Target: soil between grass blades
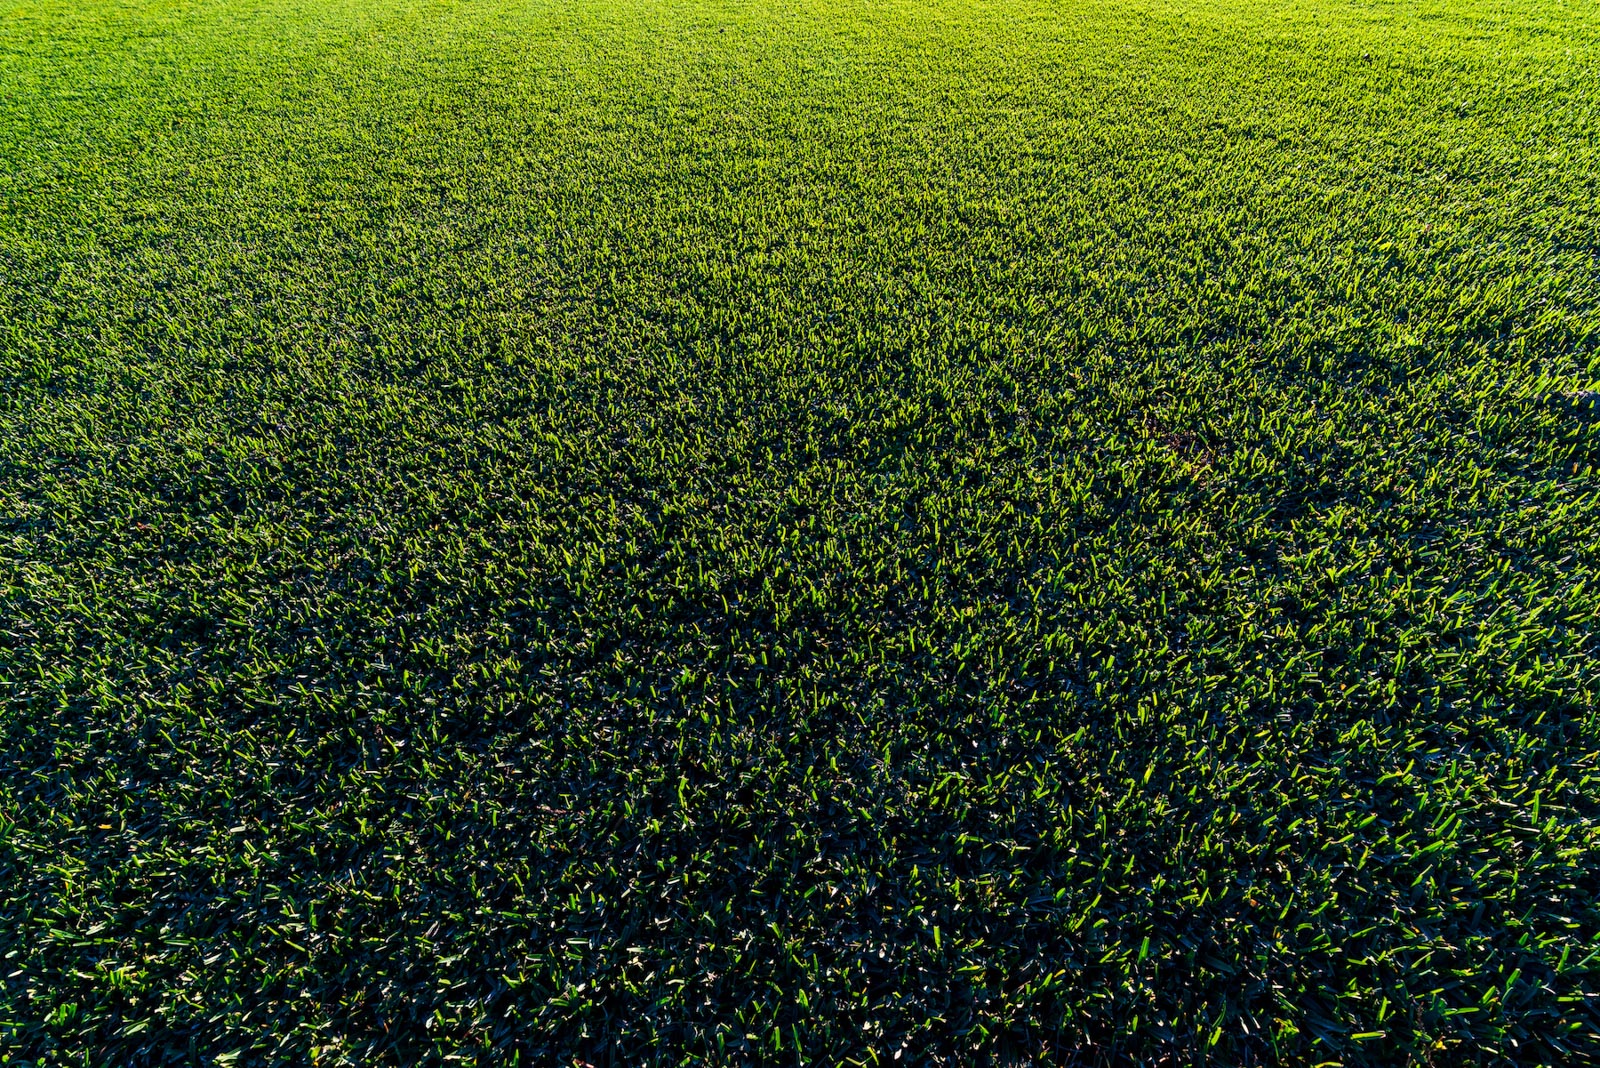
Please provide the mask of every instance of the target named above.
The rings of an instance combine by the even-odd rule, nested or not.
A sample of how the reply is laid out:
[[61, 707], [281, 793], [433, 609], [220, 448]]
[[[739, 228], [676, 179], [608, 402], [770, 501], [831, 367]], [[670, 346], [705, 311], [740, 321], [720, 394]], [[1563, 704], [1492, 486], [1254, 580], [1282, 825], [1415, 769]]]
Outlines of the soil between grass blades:
[[745, 1063], [1574, 1064], [1600, 1055], [1600, 776], [1597, 739], [1598, 25], [1585, 5], [1553, 3], [879, 3], [4, 0], [0, 14], [0, 1041], [12, 1064]]

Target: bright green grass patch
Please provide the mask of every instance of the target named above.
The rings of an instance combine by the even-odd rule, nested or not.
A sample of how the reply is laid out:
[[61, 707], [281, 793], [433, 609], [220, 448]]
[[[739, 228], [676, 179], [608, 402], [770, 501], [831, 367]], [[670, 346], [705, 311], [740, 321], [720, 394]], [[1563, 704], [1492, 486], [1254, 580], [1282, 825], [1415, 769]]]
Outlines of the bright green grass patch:
[[1600, 26], [1588, 4], [1524, 3], [784, 3], [5, 0], [0, 21], [0, 1046], [13, 1063], [572, 1063], [1019, 1063], [1567, 1063], [1600, 1054], [1600, 641], [1600, 430]]

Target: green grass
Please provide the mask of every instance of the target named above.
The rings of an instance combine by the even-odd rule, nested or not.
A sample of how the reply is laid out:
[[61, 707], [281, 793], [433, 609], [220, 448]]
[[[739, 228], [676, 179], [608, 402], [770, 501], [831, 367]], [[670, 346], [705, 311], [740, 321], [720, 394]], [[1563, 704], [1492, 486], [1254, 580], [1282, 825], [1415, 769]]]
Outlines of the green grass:
[[1600, 1056], [1600, 22], [1583, 2], [666, 0], [0, 0], [0, 1058], [15, 1064], [805, 1063], [1578, 1064]]

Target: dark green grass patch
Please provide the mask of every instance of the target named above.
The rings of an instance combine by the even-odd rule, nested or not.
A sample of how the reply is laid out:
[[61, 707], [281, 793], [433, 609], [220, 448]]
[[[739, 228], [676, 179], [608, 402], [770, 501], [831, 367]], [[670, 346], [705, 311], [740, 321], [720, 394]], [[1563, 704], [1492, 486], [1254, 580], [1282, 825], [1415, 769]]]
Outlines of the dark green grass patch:
[[1600, 496], [1599, 25], [1584, 5], [1551, 2], [807, 3], [450, 0], [0, 0], [0, 1052], [12, 1064], [737, 1063], [1574, 1064], [1600, 1056]]

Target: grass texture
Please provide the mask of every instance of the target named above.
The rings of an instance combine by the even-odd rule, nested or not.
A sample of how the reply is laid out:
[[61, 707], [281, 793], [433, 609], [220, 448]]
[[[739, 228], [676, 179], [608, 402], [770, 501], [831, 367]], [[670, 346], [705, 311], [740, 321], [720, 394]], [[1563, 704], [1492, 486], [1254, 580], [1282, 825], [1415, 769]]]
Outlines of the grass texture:
[[1600, 1057], [1600, 427], [1600, 22], [1578, 1], [1099, 0], [0, 0], [0, 1052], [10, 1065], [101, 1064], [1579, 1064]]

